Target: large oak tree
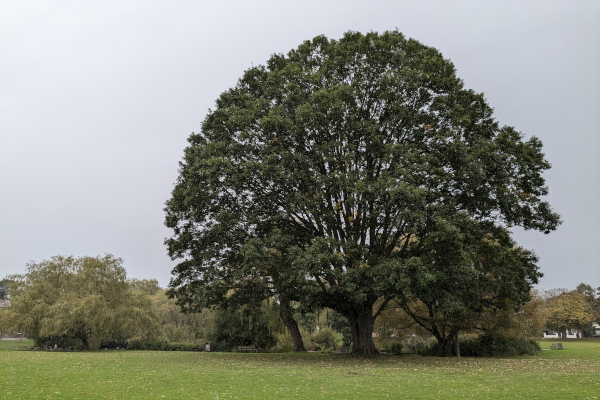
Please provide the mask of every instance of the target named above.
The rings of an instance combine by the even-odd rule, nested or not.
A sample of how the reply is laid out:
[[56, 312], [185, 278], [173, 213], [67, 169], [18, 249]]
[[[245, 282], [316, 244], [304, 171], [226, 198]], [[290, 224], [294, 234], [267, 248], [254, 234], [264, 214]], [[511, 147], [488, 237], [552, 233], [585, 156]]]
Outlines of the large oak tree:
[[[548, 191], [541, 173], [550, 167], [543, 154], [541, 141], [534, 137], [526, 141], [513, 127], [500, 127], [483, 95], [464, 88], [452, 64], [438, 52], [395, 31], [381, 34], [348, 32], [338, 41], [319, 36], [284, 55], [274, 54], [265, 65], [248, 69], [234, 88], [223, 93], [204, 121], [200, 133], [190, 135], [176, 186], [166, 207], [166, 225], [174, 230], [166, 242], [171, 257], [182, 261], [174, 268], [171, 293], [188, 310], [218, 303], [230, 293], [252, 286], [277, 291], [288, 299], [334, 309], [346, 317], [352, 328], [354, 353], [375, 353], [371, 330], [376, 317], [391, 298], [411, 296], [418, 282], [429, 279], [427, 264], [438, 262], [437, 275], [476, 264], [480, 240], [461, 241], [460, 258], [439, 262], [430, 254], [442, 250], [436, 242], [436, 236], [451, 244], [451, 237], [475, 226], [482, 236], [513, 226], [549, 232], [559, 224], [559, 217], [542, 198]], [[275, 272], [288, 271], [282, 281], [268, 269], [248, 262], [248, 245], [255, 249], [257, 241], [265, 242], [265, 248], [283, 256]], [[452, 278], [461, 280], [451, 286], [446, 278], [443, 290], [460, 291], [475, 274], [486, 275], [494, 271], [478, 270], [465, 274], [451, 272]], [[528, 282], [518, 284], [524, 274], [505, 274], [497, 279], [515, 278], [515, 289], [528, 292]], [[276, 235], [287, 242], [285, 253], [268, 245]]]

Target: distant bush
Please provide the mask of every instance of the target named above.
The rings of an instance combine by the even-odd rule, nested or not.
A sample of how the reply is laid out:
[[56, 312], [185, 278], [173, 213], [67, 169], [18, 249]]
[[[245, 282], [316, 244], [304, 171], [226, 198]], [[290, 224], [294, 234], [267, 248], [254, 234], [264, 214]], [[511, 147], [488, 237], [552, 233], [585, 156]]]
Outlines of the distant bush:
[[492, 336], [484, 334], [478, 337], [460, 341], [460, 350], [461, 356], [500, 357], [505, 357], [525, 355], [534, 355], [542, 351], [538, 342], [530, 339], [516, 338], [511, 338]]
[[405, 352], [413, 353], [417, 353], [423, 355], [430, 355], [432, 348], [436, 353], [438, 347], [437, 342], [434, 338], [430, 337], [416, 336], [412, 336], [402, 341], [403, 348]]
[[38, 338], [38, 342], [36, 343], [39, 347], [50, 348], [55, 348], [53, 347], [64, 349], [81, 349], [81, 343], [77, 341], [71, 337], [66, 335], [56, 336]]
[[[344, 344], [343, 335], [330, 327], [324, 327], [310, 334], [305, 329], [301, 328], [300, 331], [305, 346], [308, 351], [323, 351], [338, 350]], [[277, 345], [272, 348], [270, 352], [293, 352], [294, 347], [292, 338], [288, 331], [287, 332], [277, 335]]]
[[390, 353], [400, 354], [401, 353], [403, 348], [403, 344], [401, 342], [394, 340], [390, 340], [383, 344], [383, 348], [382, 348], [385, 352]]
[[[287, 328], [284, 333], [276, 334], [277, 344], [269, 350], [272, 352], [278, 353], [287, 352], [294, 352], [294, 345], [292, 337]], [[310, 347], [311, 341], [311, 334], [304, 328], [300, 327], [299, 330], [304, 344], [306, 348]]]
[[205, 347], [204, 344], [178, 343], [173, 343], [166, 340], [130, 340], [127, 345], [127, 350], [141, 350], [164, 351], [204, 351]]
[[[534, 355], [541, 351], [539, 344], [535, 340], [520, 338], [511, 338], [499, 336], [483, 335], [474, 337], [460, 338], [460, 350], [461, 356], [472, 357], [508, 357], [526, 355]], [[430, 338], [415, 347], [417, 353], [424, 356], [435, 356], [439, 355], [439, 348], [437, 342], [434, 338]], [[454, 344], [451, 351], [451, 355], [456, 355]], [[416, 343], [416, 338], [411, 338]]]
[[280, 319], [273, 309], [273, 305], [268, 305], [266, 301], [258, 304], [249, 304], [238, 308], [232, 307], [225, 309], [217, 309], [212, 311], [207, 321], [211, 326], [207, 339], [213, 343], [220, 344], [229, 351], [240, 346], [254, 346], [258, 349], [269, 349], [276, 344], [276, 339], [274, 333], [269, 328], [269, 322], [275, 315], [277, 319]]
[[325, 327], [315, 332], [314, 331], [310, 338], [312, 344], [308, 347], [313, 347], [325, 350], [337, 350], [344, 343], [343, 339], [343, 335], [337, 332], [330, 327]]
[[118, 339], [110, 341], [102, 342], [101, 343], [99, 347], [101, 349], [115, 349], [120, 348], [118, 349], [123, 349], [127, 347], [127, 340], [125, 339]]
[[271, 347], [271, 352], [278, 352], [276, 353], [285, 352], [292, 352], [294, 349], [293, 340], [289, 332], [284, 333], [276, 335], [277, 343], [272, 349]]

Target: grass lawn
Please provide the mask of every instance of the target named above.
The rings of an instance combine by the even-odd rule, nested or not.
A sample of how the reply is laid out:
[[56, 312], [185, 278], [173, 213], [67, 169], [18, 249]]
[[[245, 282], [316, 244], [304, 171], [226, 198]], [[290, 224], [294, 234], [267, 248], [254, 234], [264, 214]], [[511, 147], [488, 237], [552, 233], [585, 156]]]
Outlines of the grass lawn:
[[[22, 341], [16, 340], [10, 340], [2, 339], [4, 340], [0, 340], [0, 350], [26, 350], [28, 346], [33, 348], [34, 344], [33, 340], [29, 339], [21, 340]], [[1, 359], [0, 357], [0, 361], [1, 363]]]
[[[444, 359], [432, 357], [379, 355], [370, 357], [316, 353], [294, 354], [272, 354], [124, 351], [59, 352], [42, 351], [11, 351], [0, 346], [0, 398], [78, 399], [191, 398], [222, 399], [238, 398], [277, 399], [287, 398], [434, 399], [518, 398], [537, 399], [600, 399], [600, 340], [570, 340], [563, 342], [565, 351], [549, 350], [533, 357], [505, 358], [454, 358]], [[555, 341], [541, 341], [542, 348], [547, 348]]]

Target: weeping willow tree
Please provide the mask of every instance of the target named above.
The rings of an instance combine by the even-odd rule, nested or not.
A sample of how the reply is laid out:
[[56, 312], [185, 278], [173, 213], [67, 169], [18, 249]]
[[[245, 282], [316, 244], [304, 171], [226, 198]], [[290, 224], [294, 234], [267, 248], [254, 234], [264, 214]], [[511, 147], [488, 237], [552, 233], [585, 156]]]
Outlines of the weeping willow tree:
[[126, 277], [126, 272], [122, 265], [122, 260], [109, 254], [102, 257], [70, 257], [56, 256], [38, 263], [33, 262], [29, 263], [25, 274], [11, 276], [11, 306], [0, 312], [0, 327], [4, 330], [18, 330], [24, 332], [40, 346], [46, 342], [75, 344], [83, 349], [97, 348], [102, 341], [113, 341], [131, 338], [152, 338], [160, 335], [160, 327], [154, 303], [150, 296], [140, 291], [133, 291]]

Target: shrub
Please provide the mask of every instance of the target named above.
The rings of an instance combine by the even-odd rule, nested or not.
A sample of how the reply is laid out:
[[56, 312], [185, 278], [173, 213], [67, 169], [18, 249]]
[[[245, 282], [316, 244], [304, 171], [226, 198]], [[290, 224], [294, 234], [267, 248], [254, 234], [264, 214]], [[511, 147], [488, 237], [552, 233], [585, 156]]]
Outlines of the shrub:
[[110, 349], [123, 348], [123, 349], [127, 347], [127, 340], [125, 339], [116, 339], [111, 341], [101, 342], [100, 347], [100, 349]]
[[535, 355], [541, 351], [539, 344], [535, 340], [520, 338], [511, 338], [487, 335], [484, 334], [478, 337], [460, 341], [460, 348], [461, 356], [499, 357], [506, 357], [524, 355]]
[[[276, 345], [269, 351], [278, 353], [283, 352], [290, 352], [294, 351], [294, 344], [291, 335], [287, 329], [285, 329], [285, 332], [280, 334], [276, 334], [276, 338], [277, 340]], [[306, 329], [300, 327], [299, 330], [304, 343], [305, 347], [310, 347], [311, 335]]]
[[128, 342], [127, 349], [130, 350], [142, 350], [165, 351], [204, 351], [204, 344], [178, 343], [172, 343], [166, 340], [159, 340], [131, 340]]
[[[525, 355], [534, 355], [541, 351], [539, 345], [535, 340], [520, 338], [512, 338], [500, 336], [495, 336], [483, 334], [475, 337], [460, 337], [460, 350], [461, 356], [472, 357], [507, 357]], [[437, 342], [434, 338], [410, 338], [404, 341], [405, 346], [412, 346], [417, 353], [424, 356], [435, 356], [439, 355], [439, 348]], [[452, 345], [451, 354], [456, 355], [455, 350], [455, 346]]]
[[76, 349], [80, 350], [82, 347], [80, 342], [67, 335], [61, 335], [63, 336], [39, 337], [35, 342], [36, 346], [46, 348], [55, 348], [53, 347], [64, 349]]
[[412, 353], [417, 353], [423, 355], [432, 355], [432, 348], [436, 353], [438, 347], [435, 339], [431, 337], [415, 336], [411, 336], [403, 341], [402, 345], [405, 351]]
[[330, 327], [326, 327], [314, 332], [313, 333], [310, 338], [312, 343], [311, 344], [321, 349], [328, 350], [336, 350], [343, 345], [343, 335], [337, 332]]
[[403, 344], [400, 342], [395, 340], [391, 340], [384, 344], [383, 350], [386, 352], [390, 353], [399, 354], [401, 353], [403, 348]]
[[258, 348], [269, 349], [276, 343], [276, 339], [269, 329], [270, 310], [267, 304], [251, 304], [238, 308], [232, 307], [225, 309], [214, 310], [210, 316], [209, 322], [212, 326], [211, 331], [207, 339], [214, 343], [222, 344], [229, 350], [236, 348], [241, 345], [248, 346], [252, 345]]
[[293, 341], [291, 336], [288, 332], [276, 335], [277, 341], [277, 342], [276, 346], [271, 349], [272, 352], [292, 352], [294, 348]]

